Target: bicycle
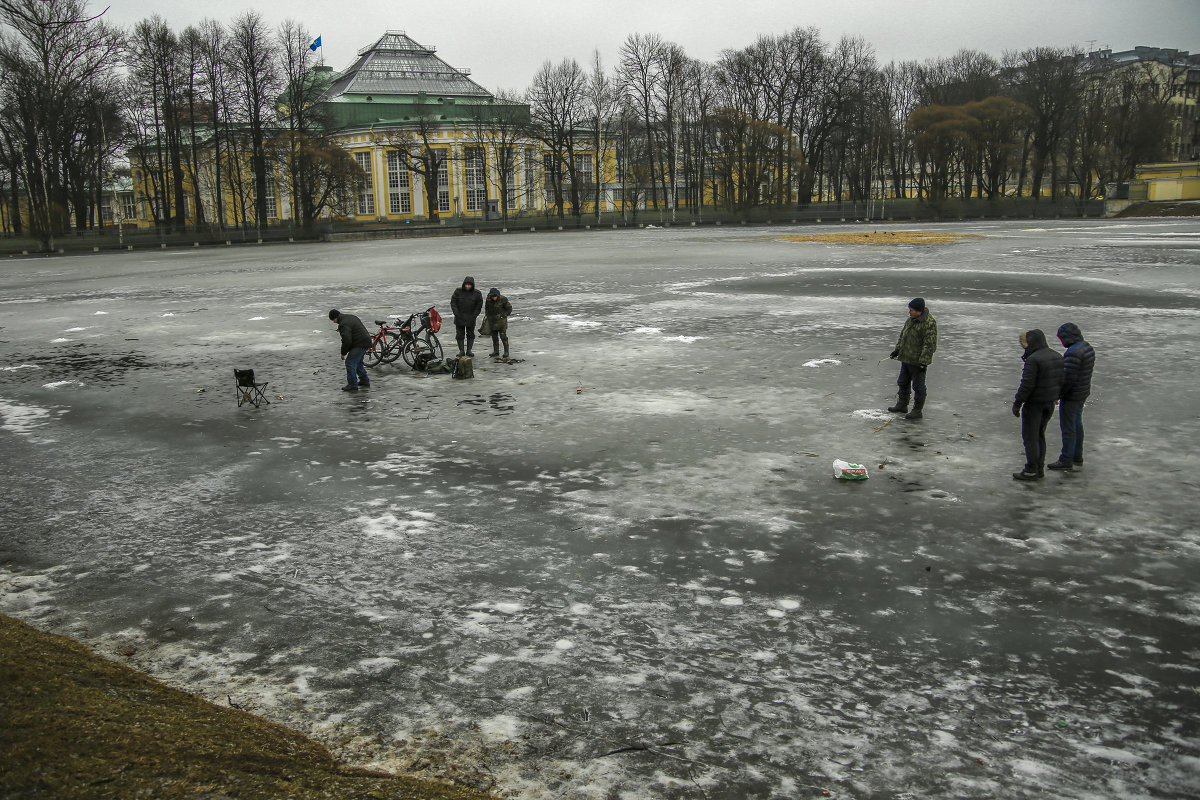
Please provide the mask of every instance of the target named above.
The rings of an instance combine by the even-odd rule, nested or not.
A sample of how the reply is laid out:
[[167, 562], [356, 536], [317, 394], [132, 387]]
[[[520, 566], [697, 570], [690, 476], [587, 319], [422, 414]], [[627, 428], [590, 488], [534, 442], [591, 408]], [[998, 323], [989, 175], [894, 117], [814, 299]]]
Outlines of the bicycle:
[[400, 328], [400, 335], [403, 342], [399, 354], [410, 368], [416, 367], [419, 358], [425, 362], [443, 359], [443, 349], [436, 334], [441, 328], [441, 316], [433, 306], [423, 312], [413, 313]]
[[374, 334], [371, 345], [364, 356], [364, 366], [375, 367], [382, 363], [393, 363], [400, 355], [406, 341], [399, 328], [399, 323], [388, 323], [387, 321], [375, 320], [375, 324], [380, 326], [380, 330]]

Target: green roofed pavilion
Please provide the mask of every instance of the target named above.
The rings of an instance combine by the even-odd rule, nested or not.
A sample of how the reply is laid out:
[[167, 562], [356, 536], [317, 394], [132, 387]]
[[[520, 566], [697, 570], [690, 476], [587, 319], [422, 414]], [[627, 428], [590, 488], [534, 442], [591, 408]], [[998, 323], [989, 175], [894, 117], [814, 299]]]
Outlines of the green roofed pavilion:
[[343, 129], [411, 122], [419, 117], [450, 123], [468, 121], [474, 116], [473, 109], [483, 105], [513, 105], [497, 99], [488, 91], [469, 77], [470, 71], [453, 67], [437, 56], [435, 48], [418, 43], [401, 31], [388, 31], [373, 44], [360, 50], [354, 64], [335, 76], [319, 102], [328, 104], [338, 127]]

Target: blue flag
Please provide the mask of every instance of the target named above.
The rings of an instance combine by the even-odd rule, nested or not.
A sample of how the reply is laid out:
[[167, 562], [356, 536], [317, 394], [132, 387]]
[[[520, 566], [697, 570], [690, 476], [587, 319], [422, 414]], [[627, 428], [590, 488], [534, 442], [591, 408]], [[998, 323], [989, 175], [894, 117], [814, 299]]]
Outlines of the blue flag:
[[319, 36], [311, 43], [310, 48], [311, 51], [315, 51], [322, 46], [321, 36]]

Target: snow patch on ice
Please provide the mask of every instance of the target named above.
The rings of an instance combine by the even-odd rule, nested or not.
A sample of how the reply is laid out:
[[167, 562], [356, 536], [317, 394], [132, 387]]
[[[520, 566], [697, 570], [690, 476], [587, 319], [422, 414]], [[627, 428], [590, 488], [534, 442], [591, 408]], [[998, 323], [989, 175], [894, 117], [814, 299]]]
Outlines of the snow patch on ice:
[[892, 419], [893, 415], [885, 411], [874, 409], [860, 409], [852, 412], [851, 416], [872, 421], [882, 421]]
[[79, 381], [73, 380], [61, 380], [44, 384], [43, 383], [43, 388], [50, 389], [55, 389], [74, 384], [82, 385]]
[[72, 340], [68, 338], [60, 337], [51, 340], [51, 343], [66, 343]]
[[521, 729], [521, 721], [512, 715], [502, 714], [488, 718], [479, 721], [479, 732], [484, 738], [499, 741], [514, 739], [518, 737]]
[[801, 366], [813, 368], [817, 368], [828, 365], [839, 365], [843, 364], [840, 360], [832, 358], [826, 358], [824, 359], [816, 359], [806, 362]]
[[41, 369], [37, 365], [29, 364], [21, 364], [16, 366], [8, 366], [0, 367], [0, 371], [15, 371], [23, 369]]
[[0, 399], [0, 420], [4, 420], [0, 426], [0, 430], [26, 436], [32, 436], [38, 428], [42, 427], [52, 421], [53, 411], [49, 409], [17, 403]]
[[596, 321], [577, 319], [575, 315], [565, 314], [552, 314], [547, 316], [547, 319], [573, 327], [598, 327], [602, 324]]
[[248, 321], [262, 321], [268, 319], [265, 317], [261, 316], [257, 316], [249, 319]]

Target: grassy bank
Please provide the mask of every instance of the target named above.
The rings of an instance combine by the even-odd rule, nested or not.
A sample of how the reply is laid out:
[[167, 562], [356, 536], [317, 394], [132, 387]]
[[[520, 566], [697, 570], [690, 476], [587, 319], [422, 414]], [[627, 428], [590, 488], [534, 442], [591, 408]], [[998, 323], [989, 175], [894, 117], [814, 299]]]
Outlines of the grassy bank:
[[158, 800], [182, 799], [369, 798], [448, 800], [483, 800], [488, 796], [460, 788], [346, 767], [336, 762], [324, 747], [289, 729], [233, 708], [224, 708], [162, 684], [126, 666], [96, 656], [73, 639], [44, 633], [0, 614], [0, 798], [105, 798], [152, 797]]

